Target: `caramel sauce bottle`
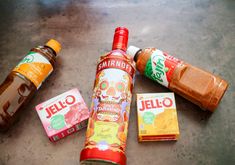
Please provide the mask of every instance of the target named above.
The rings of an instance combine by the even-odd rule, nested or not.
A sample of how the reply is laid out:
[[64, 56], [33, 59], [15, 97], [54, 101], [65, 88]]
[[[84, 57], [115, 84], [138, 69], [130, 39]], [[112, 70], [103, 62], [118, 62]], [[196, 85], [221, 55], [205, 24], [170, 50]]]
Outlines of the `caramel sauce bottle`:
[[39, 46], [30, 50], [30, 51], [21, 61], [10, 73], [5, 80], [0, 86], [0, 131], [6, 131], [14, 122], [23, 107], [30, 99], [33, 95], [40, 87], [42, 83], [50, 74], [53, 70], [57, 53], [61, 50], [61, 45], [55, 40], [51, 39], [43, 46]]
[[176, 93], [187, 99], [200, 107], [205, 110], [208, 110], [212, 112], [216, 109], [228, 86], [227, 82], [219, 77], [212, 74], [208, 72], [191, 65], [165, 53], [155, 48], [147, 48], [142, 50], [139, 48], [132, 46], [130, 46], [126, 52], [131, 55], [136, 63], [137, 70], [142, 74], [155, 81], [163, 85], [171, 90]]

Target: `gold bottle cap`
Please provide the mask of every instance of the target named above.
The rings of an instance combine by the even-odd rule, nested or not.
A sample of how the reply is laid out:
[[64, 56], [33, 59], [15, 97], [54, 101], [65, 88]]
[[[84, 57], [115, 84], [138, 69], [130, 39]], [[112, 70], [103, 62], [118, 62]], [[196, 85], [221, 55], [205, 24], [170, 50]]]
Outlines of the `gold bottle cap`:
[[53, 39], [51, 39], [46, 43], [46, 47], [47, 46], [53, 49], [56, 53], [57, 54], [60, 52], [61, 48], [61, 44], [57, 41]]

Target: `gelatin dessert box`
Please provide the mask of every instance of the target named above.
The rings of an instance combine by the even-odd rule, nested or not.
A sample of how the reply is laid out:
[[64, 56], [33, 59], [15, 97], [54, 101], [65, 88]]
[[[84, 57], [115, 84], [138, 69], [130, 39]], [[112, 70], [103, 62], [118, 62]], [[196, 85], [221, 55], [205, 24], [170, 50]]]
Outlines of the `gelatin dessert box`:
[[48, 100], [36, 106], [36, 110], [40, 118], [44, 128], [50, 140], [54, 142], [79, 130], [87, 126], [87, 124], [89, 116], [89, 112], [87, 107], [78, 89], [75, 88], [62, 94]]
[[174, 93], [149, 93], [145, 94], [137, 94], [137, 103], [138, 125], [138, 140], [139, 142], [146, 141], [156, 141], [173, 140], [177, 140], [179, 136], [179, 129], [175, 102]]

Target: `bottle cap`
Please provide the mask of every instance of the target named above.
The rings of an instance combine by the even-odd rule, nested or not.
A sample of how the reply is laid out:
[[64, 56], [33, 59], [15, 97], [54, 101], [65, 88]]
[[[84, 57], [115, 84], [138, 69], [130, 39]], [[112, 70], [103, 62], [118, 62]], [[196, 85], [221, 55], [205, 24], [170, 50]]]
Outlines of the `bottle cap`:
[[112, 50], [116, 49], [120, 49], [124, 51], [126, 51], [127, 47], [128, 39], [128, 35], [129, 33], [127, 28], [123, 27], [117, 27], [115, 30], [114, 38], [113, 39], [113, 43]]
[[51, 39], [46, 43], [46, 47], [47, 46], [53, 49], [56, 53], [57, 54], [60, 52], [61, 48], [61, 44], [57, 41], [53, 39]]
[[141, 50], [140, 48], [133, 46], [129, 46], [126, 53], [129, 55], [130, 55], [131, 58], [134, 59], [136, 54]]

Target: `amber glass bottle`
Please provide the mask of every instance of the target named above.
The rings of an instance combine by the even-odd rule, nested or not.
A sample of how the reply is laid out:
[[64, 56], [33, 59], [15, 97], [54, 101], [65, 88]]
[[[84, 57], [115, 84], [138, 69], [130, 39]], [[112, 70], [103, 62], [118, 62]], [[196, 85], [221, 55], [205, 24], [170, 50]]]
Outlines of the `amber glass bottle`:
[[30, 51], [21, 61], [10, 73], [5, 80], [0, 86], [0, 131], [4, 131], [8, 129], [13, 123], [22, 109], [41, 85], [44, 80], [48, 77], [53, 70], [57, 53], [61, 50], [61, 45], [55, 40], [51, 39], [43, 46], [39, 46], [30, 50]]

